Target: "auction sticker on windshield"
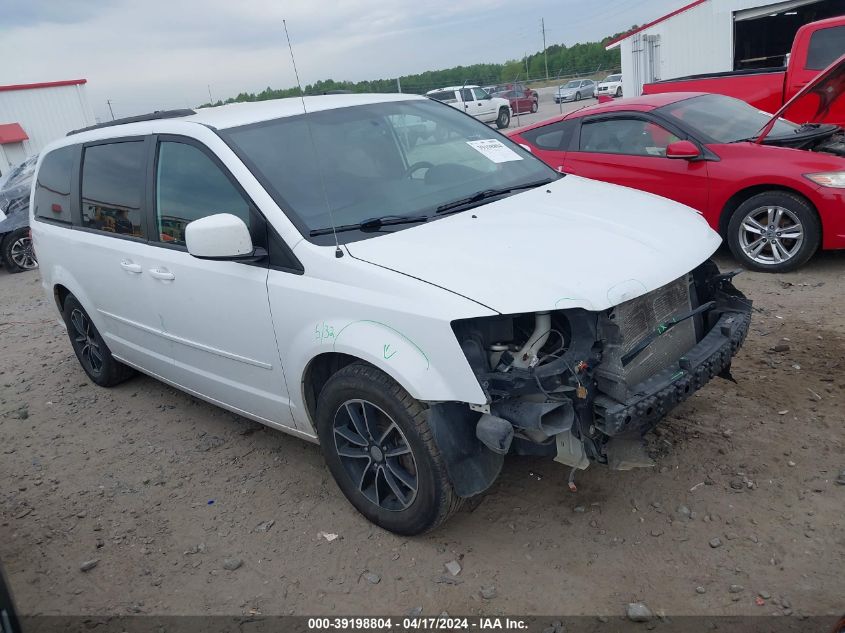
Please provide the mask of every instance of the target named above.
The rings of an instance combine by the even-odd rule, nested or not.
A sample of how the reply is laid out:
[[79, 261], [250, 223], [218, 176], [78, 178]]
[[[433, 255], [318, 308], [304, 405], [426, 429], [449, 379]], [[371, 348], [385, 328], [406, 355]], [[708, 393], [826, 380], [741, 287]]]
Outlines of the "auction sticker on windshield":
[[488, 139], [484, 140], [467, 141], [467, 144], [493, 162], [498, 163], [510, 162], [524, 159], [520, 155], [515, 152], [496, 139]]

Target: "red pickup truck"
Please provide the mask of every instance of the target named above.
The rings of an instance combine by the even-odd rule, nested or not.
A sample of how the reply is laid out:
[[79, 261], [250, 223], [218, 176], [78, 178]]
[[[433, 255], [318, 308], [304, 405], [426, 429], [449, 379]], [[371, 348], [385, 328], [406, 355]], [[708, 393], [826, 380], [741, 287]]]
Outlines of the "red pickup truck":
[[[707, 92], [736, 97], [766, 112], [774, 113], [823, 70], [845, 53], [845, 15], [803, 25], [796, 33], [786, 67], [747, 70], [690, 76], [648, 84], [643, 87], [643, 94], [653, 94], [675, 92]], [[845, 126], [845, 113], [840, 109], [830, 109], [823, 120], [814, 123], [832, 123]], [[790, 109], [790, 119], [797, 123], [803, 123], [809, 120], [797, 121], [792, 117], [811, 116], [802, 108]]]

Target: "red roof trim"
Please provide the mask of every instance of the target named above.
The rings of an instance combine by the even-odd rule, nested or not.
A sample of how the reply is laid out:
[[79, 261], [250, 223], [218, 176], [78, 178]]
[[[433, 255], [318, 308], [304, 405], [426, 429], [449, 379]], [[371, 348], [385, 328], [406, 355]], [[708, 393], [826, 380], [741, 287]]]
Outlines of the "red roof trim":
[[29, 138], [19, 123], [11, 123], [7, 124], [0, 124], [0, 144], [20, 142]]
[[78, 79], [50, 82], [10, 85], [0, 86], [0, 92], [5, 91], [11, 91], [35, 89], [75, 85], [79, 85], [87, 83], [87, 79]]
[[612, 40], [605, 45], [605, 48], [608, 49], [612, 46], [631, 36], [647, 29], [655, 25], [706, 2], [709, 0], [696, 0], [678, 9], [655, 20], [628, 32]]

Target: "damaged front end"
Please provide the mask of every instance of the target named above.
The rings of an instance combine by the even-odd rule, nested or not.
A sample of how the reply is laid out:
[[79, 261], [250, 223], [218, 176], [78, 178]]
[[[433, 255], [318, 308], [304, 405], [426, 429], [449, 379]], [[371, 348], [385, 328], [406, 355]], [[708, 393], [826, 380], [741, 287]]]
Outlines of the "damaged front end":
[[744, 341], [750, 323], [751, 303], [731, 283], [734, 273], [720, 274], [715, 264], [708, 260], [690, 273], [647, 294], [599, 312], [573, 309], [455, 321], [452, 328], [489, 401], [484, 407], [449, 404], [432, 404], [429, 419], [458, 493], [467, 497], [482, 491], [497, 477], [505, 453], [543, 455], [580, 470], [595, 461], [620, 470], [652, 464], [643, 450], [642, 436], [673, 408], [716, 376], [730, 378], [731, 361]]

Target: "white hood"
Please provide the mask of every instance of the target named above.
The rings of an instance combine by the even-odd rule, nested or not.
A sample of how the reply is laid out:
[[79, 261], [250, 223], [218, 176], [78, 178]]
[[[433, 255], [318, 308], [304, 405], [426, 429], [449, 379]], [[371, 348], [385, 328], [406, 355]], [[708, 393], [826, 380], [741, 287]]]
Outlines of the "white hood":
[[590, 310], [602, 310], [651, 291], [687, 273], [709, 257], [718, 247], [722, 239], [695, 210], [663, 198], [631, 189], [569, 175], [554, 183], [418, 226], [347, 245], [352, 256], [423, 280], [464, 296], [504, 314], [580, 307]]

